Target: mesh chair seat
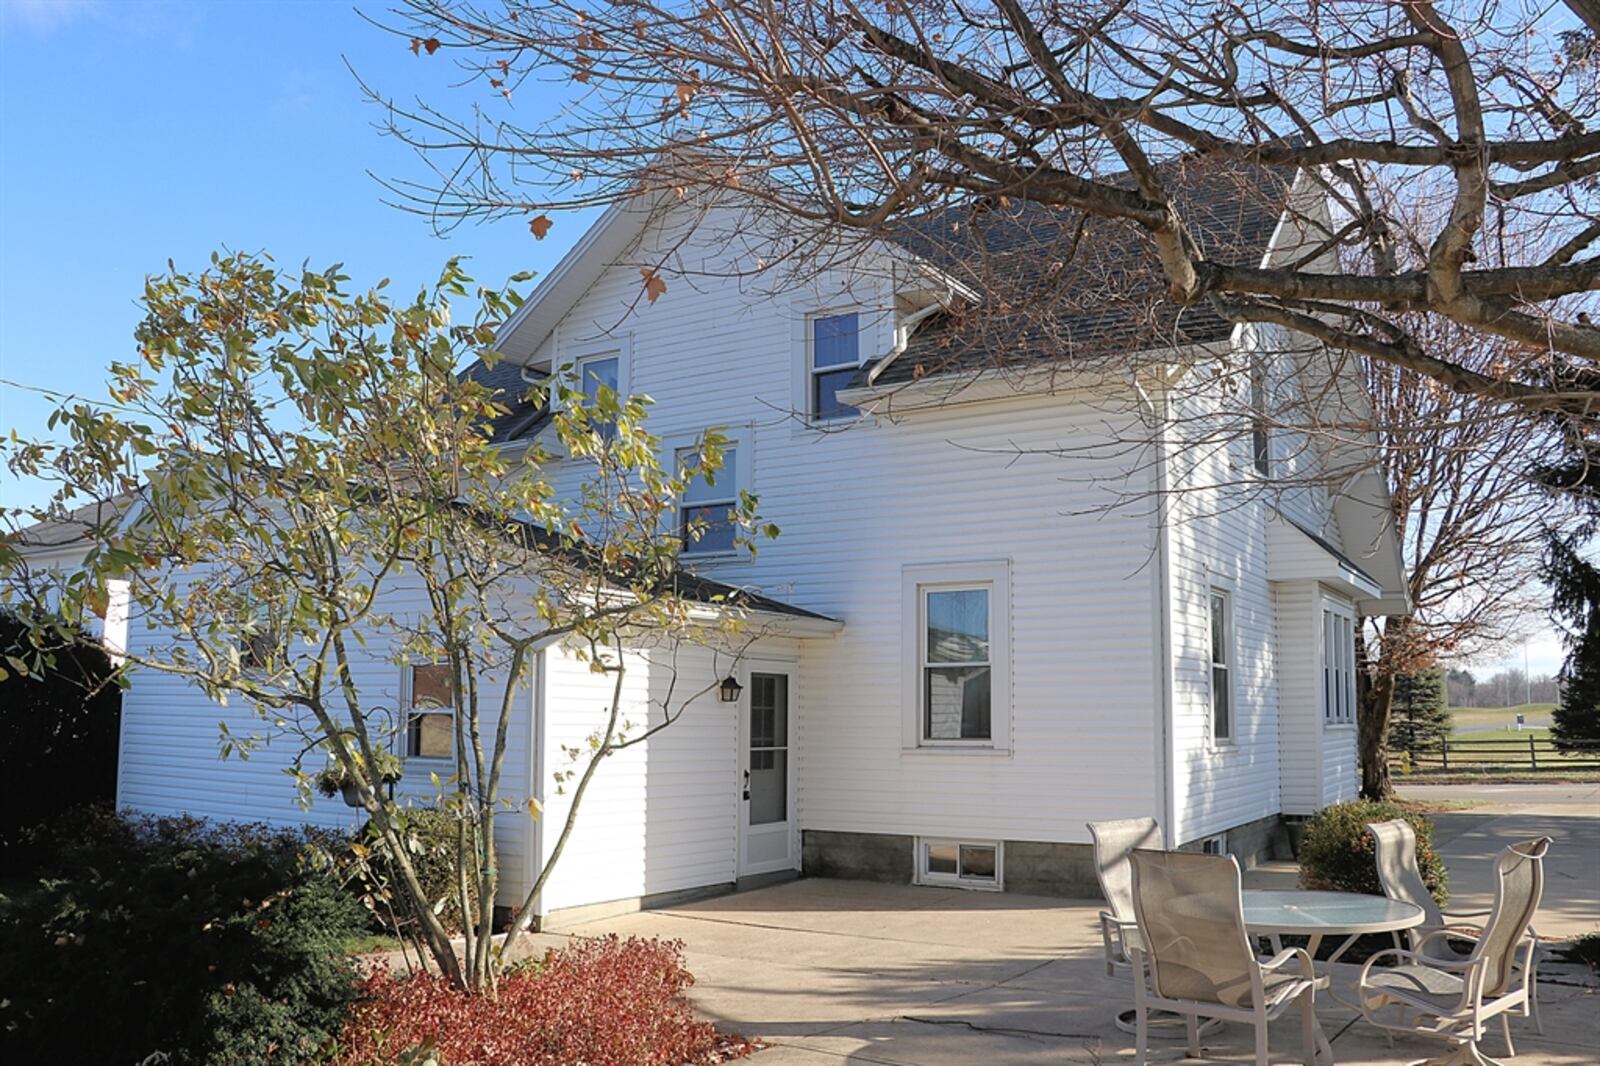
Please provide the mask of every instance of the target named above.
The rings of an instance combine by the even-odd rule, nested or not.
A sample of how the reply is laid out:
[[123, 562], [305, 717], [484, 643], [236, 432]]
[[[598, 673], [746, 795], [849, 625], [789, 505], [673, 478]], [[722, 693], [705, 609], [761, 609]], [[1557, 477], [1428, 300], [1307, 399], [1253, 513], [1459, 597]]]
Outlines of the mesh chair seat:
[[1428, 966], [1419, 964], [1372, 972], [1366, 982], [1366, 987], [1406, 1001], [1416, 1006], [1446, 1014], [1452, 1013], [1460, 1006], [1464, 983], [1460, 976]]

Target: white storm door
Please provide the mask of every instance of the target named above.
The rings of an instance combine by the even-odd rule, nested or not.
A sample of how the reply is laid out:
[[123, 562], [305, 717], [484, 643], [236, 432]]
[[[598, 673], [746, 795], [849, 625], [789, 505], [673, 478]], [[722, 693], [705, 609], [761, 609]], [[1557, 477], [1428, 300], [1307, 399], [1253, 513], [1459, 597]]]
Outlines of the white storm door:
[[775, 667], [752, 668], [741, 704], [740, 725], [741, 770], [740, 781], [740, 876], [766, 873], [795, 868], [792, 846], [793, 791], [791, 678], [787, 668]]

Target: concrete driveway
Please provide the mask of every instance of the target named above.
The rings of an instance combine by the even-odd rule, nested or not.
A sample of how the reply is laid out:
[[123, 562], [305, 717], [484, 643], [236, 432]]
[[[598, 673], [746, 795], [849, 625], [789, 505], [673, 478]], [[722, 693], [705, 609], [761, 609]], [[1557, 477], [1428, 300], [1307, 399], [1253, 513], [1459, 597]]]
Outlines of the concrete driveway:
[[[1113, 1015], [1133, 1002], [1129, 980], [1105, 975], [1094, 902], [870, 883], [807, 879], [721, 898], [595, 922], [570, 930], [580, 935], [616, 934], [681, 939], [697, 982], [691, 994], [699, 1010], [725, 1028], [765, 1039], [770, 1049], [756, 1055], [753, 1066], [838, 1066], [843, 1063], [914, 1064], [1109, 1063], [1133, 1061], [1133, 1038], [1115, 1029]], [[1478, 869], [1500, 843], [1547, 832], [1556, 837], [1541, 930], [1583, 932], [1596, 927], [1600, 820], [1547, 804], [1514, 803], [1486, 811], [1440, 816], [1440, 834], [1462, 906], [1483, 902]], [[1600, 989], [1587, 969], [1548, 961], [1540, 982], [1546, 1035], [1536, 1036], [1530, 1022], [1517, 1018], [1512, 1029], [1521, 1066], [1570, 1066], [1600, 1062]], [[1401, 1037], [1393, 1049], [1351, 1010], [1319, 1002], [1318, 1015], [1341, 1064], [1402, 1063], [1442, 1052], [1443, 1044]], [[1204, 1062], [1248, 1062], [1252, 1057], [1249, 1027], [1228, 1024], [1206, 1039]], [[1274, 1062], [1300, 1061], [1298, 1024], [1292, 1011], [1271, 1032]], [[1181, 1044], [1153, 1043], [1153, 1062], [1183, 1062]], [[1354, 967], [1339, 966], [1335, 976], [1347, 998], [1353, 998]], [[1487, 1055], [1502, 1059], [1505, 1049], [1497, 1033], [1484, 1042]]]

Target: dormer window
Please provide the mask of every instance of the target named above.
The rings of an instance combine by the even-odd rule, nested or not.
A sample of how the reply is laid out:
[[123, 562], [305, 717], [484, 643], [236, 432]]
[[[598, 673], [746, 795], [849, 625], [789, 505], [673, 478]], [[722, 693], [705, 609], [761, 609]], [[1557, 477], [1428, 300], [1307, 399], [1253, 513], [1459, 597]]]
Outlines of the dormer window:
[[857, 409], [841, 402], [837, 395], [855, 376], [860, 364], [860, 326], [858, 313], [850, 313], [816, 316], [810, 320], [811, 342], [809, 346], [808, 371], [808, 417], [814, 421], [823, 421], [856, 415]]

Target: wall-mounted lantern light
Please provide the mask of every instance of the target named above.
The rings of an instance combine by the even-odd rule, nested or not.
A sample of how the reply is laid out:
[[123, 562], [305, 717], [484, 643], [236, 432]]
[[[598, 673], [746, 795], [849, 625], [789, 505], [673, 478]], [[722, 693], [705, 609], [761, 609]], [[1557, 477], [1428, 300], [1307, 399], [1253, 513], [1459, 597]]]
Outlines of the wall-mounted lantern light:
[[730, 675], [720, 683], [720, 701], [726, 703], [733, 703], [739, 700], [743, 687], [734, 676]]

